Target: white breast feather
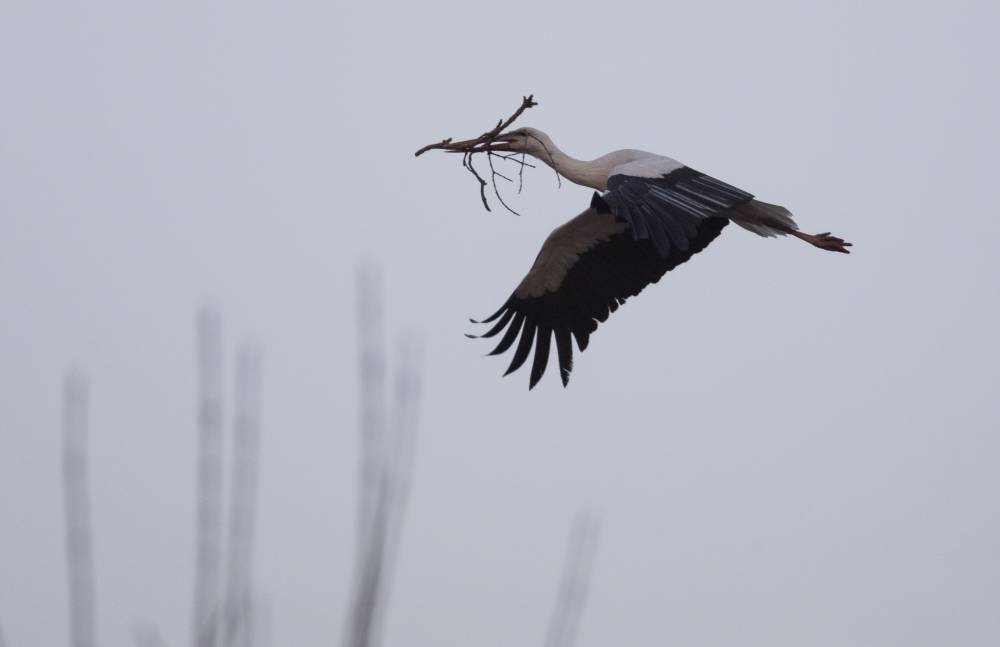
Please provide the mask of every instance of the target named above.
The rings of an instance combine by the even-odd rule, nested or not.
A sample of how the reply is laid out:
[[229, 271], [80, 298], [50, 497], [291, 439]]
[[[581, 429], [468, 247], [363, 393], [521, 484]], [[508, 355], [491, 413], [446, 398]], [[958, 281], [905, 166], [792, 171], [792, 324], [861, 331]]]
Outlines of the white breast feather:
[[684, 167], [682, 163], [671, 158], [635, 150], [635, 154], [641, 156], [613, 168], [608, 176], [625, 175], [646, 178], [657, 178]]

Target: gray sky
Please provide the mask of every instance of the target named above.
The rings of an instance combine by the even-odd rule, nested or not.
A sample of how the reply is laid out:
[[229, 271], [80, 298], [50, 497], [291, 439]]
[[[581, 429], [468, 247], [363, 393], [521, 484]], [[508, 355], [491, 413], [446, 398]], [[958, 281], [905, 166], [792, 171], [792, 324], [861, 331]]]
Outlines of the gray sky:
[[[996, 2], [524, 3], [132, 3], [43, 3], [12, 0], [0, 8], [0, 309], [0, 625], [12, 647], [64, 644], [67, 621], [59, 471], [59, 388], [65, 370], [80, 366], [92, 376], [93, 493], [102, 645], [130, 645], [133, 622], [151, 619], [174, 646], [187, 642], [191, 586], [194, 461], [194, 311], [206, 299], [223, 309], [228, 347], [248, 338], [264, 348], [264, 435], [257, 579], [272, 601], [275, 645], [328, 645], [340, 639], [353, 553], [357, 407], [353, 278], [360, 258], [382, 261], [393, 328], [420, 330], [426, 339], [426, 391], [412, 494], [389, 614], [387, 645], [539, 646], [551, 608], [572, 516], [582, 505], [601, 512], [605, 522], [579, 645], [996, 645], [1000, 639], [1000, 514], [996, 506], [1000, 367], [996, 248], [1000, 235], [995, 196], [1000, 105]], [[466, 318], [495, 311], [527, 269], [547, 231], [587, 206], [590, 191], [555, 181], [549, 169], [528, 170], [524, 195], [511, 197], [523, 217], [481, 210], [474, 182], [450, 156], [412, 157], [413, 149], [442, 137], [476, 135], [530, 91], [541, 103], [524, 118], [578, 158], [631, 146], [664, 153], [791, 209], [806, 231], [833, 231], [856, 244], [851, 257], [820, 252], [796, 241], [761, 239], [732, 226], [708, 250], [616, 313], [578, 360], [569, 390], [551, 375], [529, 394], [525, 372], [500, 380], [506, 361], [481, 356], [492, 347], [465, 339]]]

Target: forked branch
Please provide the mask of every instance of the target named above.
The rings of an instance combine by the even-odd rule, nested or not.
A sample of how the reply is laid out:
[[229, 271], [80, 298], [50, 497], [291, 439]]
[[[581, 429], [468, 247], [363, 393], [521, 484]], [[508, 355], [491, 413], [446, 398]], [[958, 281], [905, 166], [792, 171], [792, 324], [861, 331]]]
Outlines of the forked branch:
[[492, 143], [503, 131], [510, 127], [513, 123], [525, 110], [538, 105], [533, 99], [533, 94], [522, 98], [522, 103], [512, 115], [505, 120], [501, 119], [494, 128], [484, 133], [475, 139], [452, 144], [453, 138], [447, 138], [437, 143], [426, 145], [415, 152], [415, 156], [419, 156], [430, 150], [444, 150], [466, 152], [479, 145]]
[[[533, 100], [533, 95], [522, 97], [522, 103], [509, 118], [499, 120], [495, 127], [474, 139], [454, 142], [452, 138], [447, 138], [439, 142], [425, 146], [415, 152], [416, 157], [430, 150], [443, 150], [447, 152], [462, 153], [462, 165], [477, 179], [481, 199], [485, 209], [491, 211], [486, 195], [486, 188], [491, 183], [498, 201], [510, 212], [519, 215], [503, 199], [497, 186], [497, 177], [510, 182], [510, 178], [496, 170], [493, 163], [494, 157], [519, 164], [519, 193], [523, 175], [523, 167], [532, 165], [527, 163], [523, 154], [519, 158], [513, 155], [500, 155], [483, 148], [489, 146], [509, 128], [521, 115], [526, 110], [539, 104]], [[491, 179], [489, 183], [481, 176], [472, 163], [473, 153], [486, 152], [491, 173]]]

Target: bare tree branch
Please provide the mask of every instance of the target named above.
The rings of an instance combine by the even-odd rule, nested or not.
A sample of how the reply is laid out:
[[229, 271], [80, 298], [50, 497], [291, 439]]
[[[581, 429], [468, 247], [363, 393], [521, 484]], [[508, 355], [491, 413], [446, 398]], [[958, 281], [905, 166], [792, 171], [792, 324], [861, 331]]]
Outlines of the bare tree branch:
[[[463, 154], [462, 166], [473, 175], [479, 184], [480, 197], [485, 209], [491, 211], [486, 195], [487, 181], [482, 178], [472, 163], [473, 155], [478, 152], [484, 152], [476, 146], [490, 144], [506, 130], [526, 110], [539, 104], [533, 100], [533, 95], [529, 95], [522, 98], [522, 103], [508, 119], [500, 119], [495, 127], [474, 139], [455, 143], [451, 137], [436, 143], [427, 145], [415, 152], [416, 157], [430, 150], [443, 150], [449, 152], [459, 152]], [[516, 215], [520, 215], [505, 202], [498, 189], [496, 181], [497, 177], [510, 181], [510, 179], [496, 170], [493, 163], [494, 152], [486, 151], [491, 173], [490, 183], [493, 187], [495, 195], [504, 208]], [[524, 155], [519, 159], [513, 156], [507, 156], [497, 155], [503, 159], [520, 165], [519, 174], [519, 192], [523, 182], [523, 169], [527, 164]]]
[[360, 268], [357, 277], [357, 304], [359, 347], [360, 409], [359, 432], [360, 454], [358, 538], [356, 552], [356, 575], [347, 624], [346, 647], [366, 647], [370, 644], [372, 623], [381, 575], [384, 541], [383, 487], [380, 461], [385, 435], [385, 356], [383, 346], [383, 330], [381, 276], [374, 266], [366, 265]]
[[440, 142], [427, 145], [416, 151], [414, 156], [419, 156], [430, 150], [443, 150], [464, 151], [477, 145], [490, 143], [513, 123], [525, 110], [538, 105], [533, 99], [533, 94], [522, 98], [522, 103], [512, 115], [505, 120], [501, 119], [494, 128], [484, 133], [474, 140], [463, 143], [467, 146], [460, 147], [452, 144], [454, 138], [447, 138]]
[[155, 625], [148, 621], [144, 621], [136, 624], [133, 628], [133, 637], [136, 647], [168, 647], [159, 630]]
[[216, 311], [208, 307], [200, 309], [197, 320], [198, 404], [197, 418], [198, 432], [198, 464], [197, 489], [195, 585], [192, 616], [192, 646], [197, 647], [215, 647], [218, 636], [218, 620], [220, 616], [220, 588], [222, 541], [222, 349], [220, 317]]
[[96, 602], [92, 548], [92, 533], [90, 513], [88, 466], [88, 430], [87, 425], [88, 383], [84, 375], [72, 374], [65, 379], [63, 391], [63, 463], [70, 612], [70, 644], [74, 647], [96, 647]]
[[254, 639], [253, 606], [252, 596], [253, 586], [253, 553], [259, 461], [260, 425], [259, 419], [260, 397], [260, 356], [255, 348], [244, 346], [238, 353], [235, 380], [235, 399], [234, 442], [232, 458], [232, 478], [226, 588], [224, 610], [224, 647], [252, 647]]
[[357, 277], [357, 319], [360, 344], [359, 370], [361, 403], [359, 426], [360, 430], [359, 438], [361, 458], [359, 486], [358, 553], [362, 553], [370, 538], [370, 529], [373, 523], [378, 474], [378, 463], [385, 425], [385, 383], [386, 364], [383, 342], [382, 286], [380, 273], [374, 265], [364, 265], [359, 269]]
[[578, 630], [589, 583], [590, 573], [594, 557], [599, 529], [599, 523], [595, 517], [581, 512], [574, 521], [563, 576], [545, 644], [548, 647], [572, 647]]
[[491, 211], [487, 200], [485, 191], [487, 184], [479, 174], [472, 164], [472, 152], [468, 152], [463, 155], [463, 166], [475, 177], [479, 184], [480, 196], [485, 209]]
[[370, 645], [376, 646], [380, 644], [383, 626], [402, 529], [402, 523], [410, 488], [420, 396], [422, 390], [421, 373], [420, 369], [422, 350], [420, 341], [412, 336], [400, 340], [397, 346], [397, 355], [399, 362], [393, 381], [393, 398], [391, 414], [391, 426], [387, 431], [387, 441], [381, 461], [382, 477], [380, 481], [383, 489], [380, 495], [380, 528], [385, 535], [378, 543], [381, 547], [382, 555], [379, 570], [380, 581], [374, 594], [374, 608], [371, 615]]
[[488, 152], [487, 157], [491, 172], [491, 178], [494, 192], [499, 202], [510, 212], [519, 216], [520, 214], [509, 206], [502, 197], [496, 183], [496, 177], [498, 176], [510, 182], [510, 179], [496, 171], [493, 164], [493, 154]]
[[409, 487], [420, 385], [418, 347], [415, 343], [401, 343], [399, 355], [401, 363], [393, 385], [393, 408], [390, 413], [385, 406], [385, 362], [382, 345], [381, 293], [372, 280], [374, 269], [359, 273], [359, 322], [361, 326], [362, 472], [360, 499], [362, 530], [358, 547], [354, 588], [350, 604], [345, 641], [345, 647], [373, 647], [379, 644], [386, 601], [401, 530], [402, 516]]

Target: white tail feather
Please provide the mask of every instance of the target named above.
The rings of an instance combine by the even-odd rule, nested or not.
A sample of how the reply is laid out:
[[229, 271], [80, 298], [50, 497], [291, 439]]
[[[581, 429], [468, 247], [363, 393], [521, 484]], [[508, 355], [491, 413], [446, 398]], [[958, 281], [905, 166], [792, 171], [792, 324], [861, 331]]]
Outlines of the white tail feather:
[[798, 227], [789, 211], [784, 207], [755, 200], [751, 200], [734, 208], [731, 220], [740, 226], [758, 235], [765, 237], [783, 236], [787, 234], [787, 229], [798, 230]]

